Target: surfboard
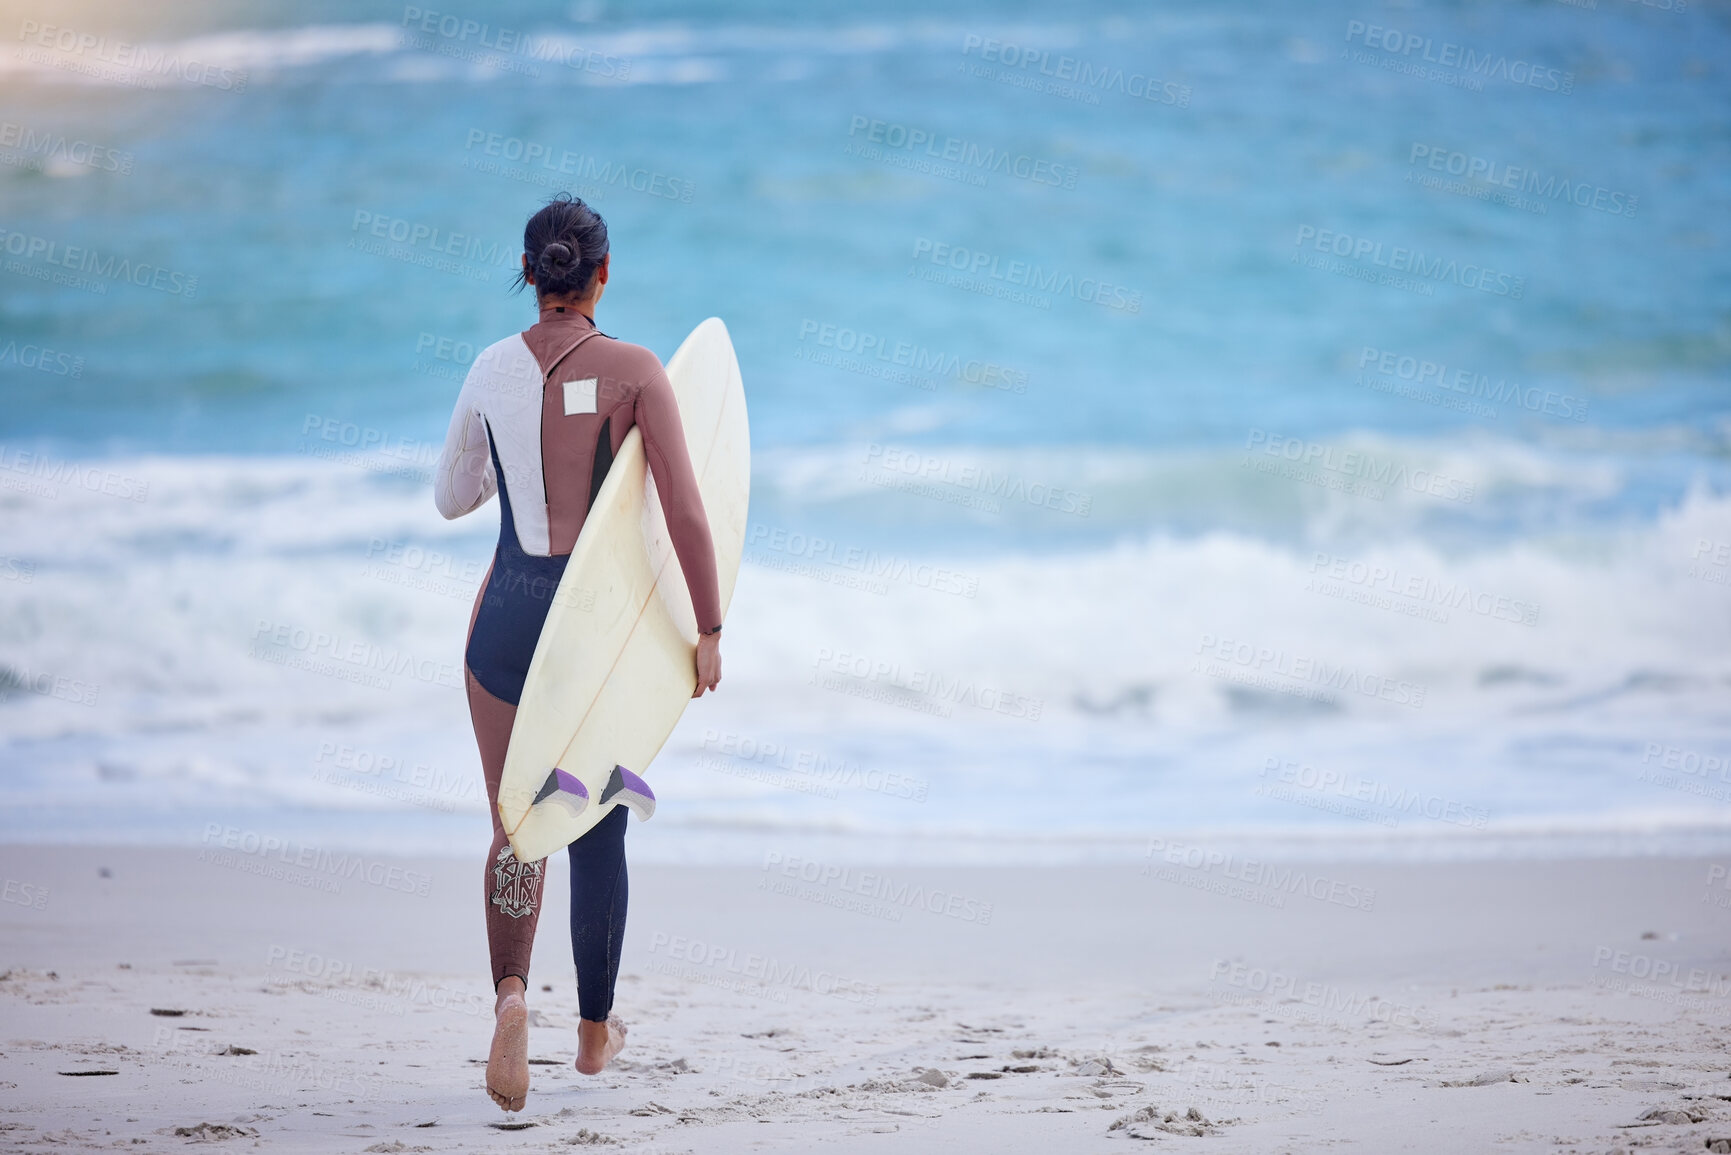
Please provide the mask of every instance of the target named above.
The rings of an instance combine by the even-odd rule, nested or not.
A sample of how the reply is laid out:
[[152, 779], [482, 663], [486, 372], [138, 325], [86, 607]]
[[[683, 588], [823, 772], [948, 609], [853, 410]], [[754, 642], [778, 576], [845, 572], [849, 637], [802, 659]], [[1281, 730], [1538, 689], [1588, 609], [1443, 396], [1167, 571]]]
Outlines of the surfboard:
[[[654, 812], [654, 794], [643, 777], [680, 718], [695, 688], [696, 619], [646, 459], [640, 429], [626, 435], [584, 523], [540, 634], [516, 715], [498, 793], [498, 813], [517, 859], [538, 861], [572, 842], [619, 805], [626, 805], [644, 821]], [[666, 365], [714, 544], [723, 614], [730, 603], [744, 546], [749, 491], [749, 429], [741, 374], [725, 324], [710, 317], [690, 334]]]

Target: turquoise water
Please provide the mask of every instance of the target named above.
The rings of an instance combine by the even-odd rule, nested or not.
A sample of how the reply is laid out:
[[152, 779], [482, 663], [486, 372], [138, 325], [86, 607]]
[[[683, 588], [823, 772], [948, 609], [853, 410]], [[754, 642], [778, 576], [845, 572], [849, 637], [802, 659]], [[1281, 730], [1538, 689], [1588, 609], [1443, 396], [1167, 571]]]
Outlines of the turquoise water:
[[[271, 3], [146, 15], [120, 5], [8, 6], [0, 135], [0, 407], [3, 661], [13, 671], [0, 752], [12, 837], [190, 837], [210, 811], [335, 831], [369, 813], [418, 846], [444, 818], [423, 799], [317, 779], [328, 741], [471, 771], [461, 699], [435, 680], [376, 689], [255, 654], [258, 622], [285, 622], [452, 660], [495, 515], [447, 525], [432, 516], [424, 482], [468, 358], [533, 317], [509, 288], [522, 221], [555, 188], [590, 196], [612, 228], [615, 271], [597, 320], [666, 357], [705, 315], [728, 321], [749, 389], [755, 454], [752, 539], [730, 628], [732, 692], [689, 717], [657, 768], [684, 804], [645, 830], [723, 855], [740, 828], [1016, 838], [1056, 828], [1082, 845], [1124, 845], [1159, 829], [1383, 832], [1388, 824], [1258, 792], [1269, 761], [1328, 759], [1363, 782], [1439, 792], [1506, 829], [1645, 836], [1723, 826], [1731, 781], [1653, 780], [1650, 750], [1725, 751], [1731, 626], [1727, 376], [1731, 365], [1731, 90], [1726, 10], [1601, 0], [1595, 8], [1558, 5], [1035, 7], [793, 4], [497, 5], [432, 18], [416, 6]], [[844, 784], [832, 798], [714, 749], [744, 733], [927, 782], [927, 803]], [[1275, 653], [1353, 667], [1358, 687], [1324, 700]], [[1038, 719], [943, 695], [945, 678], [1042, 705]], [[1058, 818], [1048, 812], [1054, 765], [1099, 776]], [[1208, 637], [1272, 655], [1208, 672]], [[826, 684], [825, 661], [868, 653], [864, 679]], [[1364, 675], [1426, 691], [1417, 707], [1362, 689]], [[101, 692], [32, 692], [44, 671]]]

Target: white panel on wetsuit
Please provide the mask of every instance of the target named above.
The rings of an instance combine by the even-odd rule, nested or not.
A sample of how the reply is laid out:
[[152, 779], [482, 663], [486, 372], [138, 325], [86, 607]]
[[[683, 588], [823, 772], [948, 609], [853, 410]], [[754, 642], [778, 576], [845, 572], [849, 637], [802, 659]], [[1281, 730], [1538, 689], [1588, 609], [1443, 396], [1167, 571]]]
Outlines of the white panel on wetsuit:
[[592, 414], [597, 413], [597, 394], [598, 378], [590, 378], [568, 381], [563, 384], [563, 406], [565, 415]]

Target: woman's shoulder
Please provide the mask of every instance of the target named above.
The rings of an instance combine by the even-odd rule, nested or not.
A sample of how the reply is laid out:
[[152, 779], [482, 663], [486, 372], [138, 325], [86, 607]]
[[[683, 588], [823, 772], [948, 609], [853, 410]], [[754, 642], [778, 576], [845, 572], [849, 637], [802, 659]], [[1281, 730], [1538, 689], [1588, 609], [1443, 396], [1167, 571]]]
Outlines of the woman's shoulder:
[[[479, 405], [516, 404], [538, 392], [542, 377], [536, 358], [519, 332], [498, 340], [475, 354], [465, 377], [464, 388]], [[452, 356], [461, 359], [464, 350], [459, 349]]]
[[479, 367], [510, 366], [527, 358], [533, 361], [533, 355], [520, 331], [500, 339], [482, 349], [474, 358], [474, 364]]
[[610, 371], [622, 377], [628, 377], [643, 384], [664, 371], [662, 363], [653, 351], [643, 346], [600, 333], [596, 341], [603, 348], [596, 350], [608, 359]]

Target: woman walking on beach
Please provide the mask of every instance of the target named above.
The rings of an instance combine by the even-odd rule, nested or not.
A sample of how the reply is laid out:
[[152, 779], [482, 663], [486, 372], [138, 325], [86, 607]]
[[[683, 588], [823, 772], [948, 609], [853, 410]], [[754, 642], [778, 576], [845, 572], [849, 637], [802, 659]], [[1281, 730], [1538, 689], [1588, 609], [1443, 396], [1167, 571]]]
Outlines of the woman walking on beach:
[[[522, 1110], [528, 1094], [526, 976], [541, 904], [545, 861], [518, 862], [500, 823], [496, 800], [514, 719], [540, 632], [588, 511], [629, 429], [639, 427], [676, 553], [690, 591], [701, 636], [696, 650], [697, 696], [719, 685], [721, 612], [713, 547], [673, 391], [659, 360], [648, 350], [597, 331], [593, 317], [611, 272], [608, 233], [603, 219], [581, 200], [561, 194], [527, 221], [519, 284], [536, 288], [538, 323], [489, 347], [476, 358], [459, 395], [435, 478], [435, 504], [447, 519], [473, 512], [497, 492], [500, 500], [500, 541], [473, 610], [465, 658], [467, 696], [490, 801], [494, 837], [485, 870], [486, 922], [496, 995], [496, 1022], [486, 1079], [489, 1095], [506, 1111]], [[578, 1071], [595, 1075], [624, 1047], [625, 1025], [611, 1013], [626, 914], [625, 807], [619, 806], [568, 847], [571, 870], [571, 935], [580, 1003]]]

